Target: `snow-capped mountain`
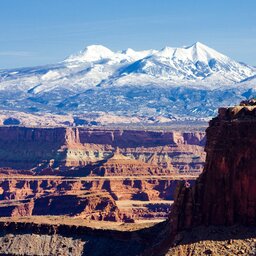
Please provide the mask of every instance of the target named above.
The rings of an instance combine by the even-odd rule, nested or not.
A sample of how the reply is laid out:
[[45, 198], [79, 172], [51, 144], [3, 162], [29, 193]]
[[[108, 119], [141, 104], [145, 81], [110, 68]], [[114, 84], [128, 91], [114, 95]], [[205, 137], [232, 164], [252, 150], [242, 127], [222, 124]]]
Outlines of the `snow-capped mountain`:
[[226, 84], [229, 83], [239, 82], [240, 80], [252, 75], [255, 71], [255, 70], [245, 65], [241, 64], [214, 50], [200, 43], [196, 43], [190, 47], [178, 48], [173, 48], [167, 47], [153, 54], [134, 63], [126, 68], [123, 72], [132, 73], [142, 73], [166, 80], [173, 81], [198, 81], [210, 80], [211, 85], [213, 84], [215, 79], [218, 86], [219, 82], [216, 76], [221, 77], [222, 82]]
[[149, 55], [150, 55], [157, 51], [152, 50], [146, 51], [134, 51], [133, 49], [129, 48], [126, 50], [119, 52], [114, 53], [109, 49], [101, 45], [93, 45], [86, 47], [83, 51], [77, 54], [69, 56], [64, 62], [69, 63], [74, 63], [72, 64], [78, 63], [93, 62], [104, 63], [104, 61], [112, 61], [112, 64], [116, 62], [116, 63], [124, 61], [132, 62], [138, 60], [138, 59], [142, 59]]
[[121, 116], [136, 116], [158, 121], [161, 116], [164, 120], [208, 118], [213, 115], [217, 107], [225, 105], [232, 105], [244, 98], [254, 96], [256, 68], [236, 61], [201, 43], [197, 42], [189, 47], [177, 48], [166, 47], [160, 50], [135, 51], [131, 49], [115, 52], [101, 45], [92, 45], [87, 47], [79, 53], [70, 56], [63, 61], [56, 64], [37, 67], [6, 70], [0, 70], [0, 103], [2, 109], [37, 113], [42, 112], [81, 114], [88, 113], [111, 113]]

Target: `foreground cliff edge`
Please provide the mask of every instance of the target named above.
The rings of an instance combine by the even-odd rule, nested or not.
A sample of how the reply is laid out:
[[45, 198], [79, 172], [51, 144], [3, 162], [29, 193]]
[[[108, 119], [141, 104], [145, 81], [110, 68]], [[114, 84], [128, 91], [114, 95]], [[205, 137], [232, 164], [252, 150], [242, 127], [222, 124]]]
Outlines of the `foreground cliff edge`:
[[212, 120], [206, 132], [207, 140], [205, 149], [207, 154], [204, 171], [196, 181], [195, 185], [191, 187], [183, 182], [177, 189], [176, 197], [168, 220], [152, 227], [131, 231], [97, 230], [83, 226], [53, 223], [40, 224], [35, 221], [14, 221], [10, 219], [3, 219], [1, 223], [0, 244], [0, 253], [12, 255], [103, 255], [255, 255], [256, 233], [256, 161], [255, 154], [256, 134], [255, 130], [256, 122], [256, 107], [249, 102], [239, 106], [228, 108], [220, 108], [218, 117]]
[[[210, 121], [209, 126], [206, 131], [206, 162], [203, 173], [199, 177], [193, 187], [179, 186], [168, 222], [169, 229], [173, 244], [182, 243], [191, 243], [192, 247], [186, 246], [170, 249], [168, 255], [175, 255], [179, 250], [179, 255], [192, 255], [191, 251], [196, 255], [206, 254], [225, 255], [256, 255], [256, 230], [255, 226], [256, 222], [256, 160], [255, 156], [256, 152], [256, 134], [255, 130], [256, 124], [256, 105], [254, 100], [243, 102], [238, 106], [227, 108], [220, 108], [218, 116]], [[213, 243], [209, 242], [207, 246], [213, 246], [212, 250], [205, 248], [199, 243], [203, 240], [217, 240]], [[190, 233], [185, 233], [183, 239], [179, 236], [176, 242], [178, 232], [190, 229]], [[228, 246], [223, 242], [218, 244], [218, 241], [227, 241]], [[237, 239], [242, 241], [238, 244], [234, 243]], [[203, 230], [198, 227], [208, 227]], [[198, 248], [192, 251], [191, 247]], [[248, 228], [242, 227], [243, 224]]]

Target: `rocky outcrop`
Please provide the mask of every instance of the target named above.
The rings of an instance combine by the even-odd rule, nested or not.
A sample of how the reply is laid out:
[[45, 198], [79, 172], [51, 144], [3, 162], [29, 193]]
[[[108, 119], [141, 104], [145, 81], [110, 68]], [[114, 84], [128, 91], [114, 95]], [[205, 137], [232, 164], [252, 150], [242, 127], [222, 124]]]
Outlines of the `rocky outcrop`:
[[189, 228], [200, 225], [232, 225], [236, 223], [250, 225], [256, 225], [256, 170], [255, 172], [256, 161], [255, 157], [256, 153], [256, 133], [255, 129], [256, 125], [256, 106], [237, 106], [228, 108], [220, 108], [218, 116], [211, 121], [209, 127], [206, 131], [207, 141], [205, 150], [207, 154], [205, 167], [203, 172], [196, 182], [194, 187], [187, 187], [181, 184], [177, 191], [177, 195], [170, 219], [171, 225], [174, 232], [185, 228]]

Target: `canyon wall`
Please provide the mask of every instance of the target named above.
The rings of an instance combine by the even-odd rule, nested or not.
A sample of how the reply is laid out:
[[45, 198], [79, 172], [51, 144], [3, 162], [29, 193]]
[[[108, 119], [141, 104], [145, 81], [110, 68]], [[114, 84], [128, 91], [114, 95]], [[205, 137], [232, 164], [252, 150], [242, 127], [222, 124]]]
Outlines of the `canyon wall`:
[[256, 219], [256, 152], [256, 106], [238, 106], [237, 107], [225, 108], [219, 109], [219, 115], [210, 122], [209, 127], [206, 131], [207, 141], [205, 149], [207, 153], [206, 162], [203, 173], [199, 176], [193, 188], [182, 185], [178, 187], [175, 203], [170, 218], [171, 225], [174, 231], [201, 225], [232, 225], [236, 223], [251, 225], [256, 225]]
[[173, 172], [186, 172], [190, 171], [201, 172], [204, 160], [204, 153], [203, 148], [205, 141], [204, 132], [189, 132], [185, 133], [173, 132], [163, 132], [123, 130], [91, 130], [83, 128], [36, 128], [14, 127], [0, 127], [0, 167], [5, 168], [28, 170], [32, 170], [36, 172], [53, 173], [57, 173], [60, 171], [73, 170], [100, 161], [105, 160], [112, 156], [116, 149], [119, 148], [121, 153], [129, 158], [151, 164], [154, 163], [161, 167], [167, 168]]

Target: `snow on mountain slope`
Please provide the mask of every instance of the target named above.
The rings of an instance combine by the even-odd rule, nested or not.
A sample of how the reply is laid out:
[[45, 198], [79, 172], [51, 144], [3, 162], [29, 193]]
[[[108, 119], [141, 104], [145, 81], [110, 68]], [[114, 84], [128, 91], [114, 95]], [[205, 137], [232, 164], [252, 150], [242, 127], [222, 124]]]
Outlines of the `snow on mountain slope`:
[[78, 54], [72, 55], [65, 60], [67, 62], [93, 62], [111, 58], [112, 57], [114, 56], [114, 52], [113, 52], [109, 49], [101, 45], [93, 45], [86, 47], [84, 51], [83, 51]]
[[87, 112], [107, 112], [123, 116], [139, 116], [143, 119], [159, 120], [159, 116], [172, 120], [177, 119], [188, 119], [207, 118], [213, 115], [216, 108], [221, 105], [232, 105], [244, 98], [255, 95], [255, 87], [256, 68], [237, 62], [207, 46], [198, 42], [190, 46], [181, 48], [166, 47], [160, 50], [135, 51], [131, 49], [115, 52], [101, 45], [93, 45], [86, 47], [84, 51], [69, 57], [57, 64], [38, 67], [13, 69], [9, 70], [0, 70], [0, 103], [2, 109], [29, 112], [73, 113], [80, 114]]
[[72, 65], [75, 65], [75, 63], [81, 64], [82, 63], [92, 63], [105, 64], [107, 63], [111, 65], [126, 62], [124, 61], [129, 62], [135, 61], [139, 59], [141, 59], [156, 52], [155, 50], [134, 51], [133, 49], [129, 48], [127, 50], [115, 52], [115, 53], [109, 49], [101, 45], [93, 45], [86, 47], [84, 51], [82, 51], [79, 53], [71, 56], [64, 60], [65, 63], [68, 63]]
[[204, 85], [205, 84], [204, 79], [210, 85], [216, 85], [220, 82], [218, 78], [215, 83], [213, 78], [220, 75], [223, 84], [232, 84], [248, 77], [255, 73], [255, 69], [251, 67], [241, 64], [214, 50], [198, 42], [189, 47], [179, 48], [174, 48], [166, 47], [159, 51], [151, 55], [132, 64], [122, 71], [125, 73], [142, 73], [170, 81], [187, 81], [191, 82], [195, 81], [199, 83], [200, 79]]

